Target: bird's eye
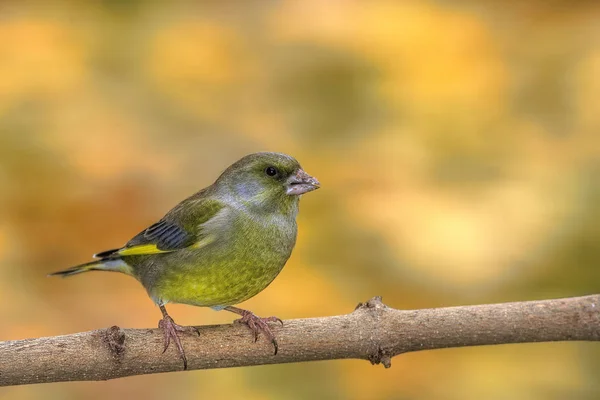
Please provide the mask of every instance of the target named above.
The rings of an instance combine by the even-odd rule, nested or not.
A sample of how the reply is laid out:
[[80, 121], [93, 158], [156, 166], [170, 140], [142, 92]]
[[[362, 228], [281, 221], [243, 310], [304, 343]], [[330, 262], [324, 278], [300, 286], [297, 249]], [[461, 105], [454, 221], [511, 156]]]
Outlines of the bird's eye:
[[275, 167], [271, 166], [270, 166], [265, 169], [265, 173], [269, 176], [273, 177], [277, 175], [278, 173], [278, 171]]

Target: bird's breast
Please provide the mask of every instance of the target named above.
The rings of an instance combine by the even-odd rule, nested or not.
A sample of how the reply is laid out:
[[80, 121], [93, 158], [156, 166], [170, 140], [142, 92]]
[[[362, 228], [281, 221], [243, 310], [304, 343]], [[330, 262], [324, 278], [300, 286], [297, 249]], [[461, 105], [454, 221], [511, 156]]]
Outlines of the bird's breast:
[[213, 233], [216, 238], [203, 248], [164, 254], [165, 271], [149, 290], [152, 297], [167, 301], [204, 306], [211, 306], [236, 304], [254, 296], [268, 286], [279, 273], [290, 256], [296, 240], [297, 231], [295, 219], [282, 216], [272, 216], [266, 219], [258, 219], [245, 216], [240, 216], [229, 221], [229, 227]]

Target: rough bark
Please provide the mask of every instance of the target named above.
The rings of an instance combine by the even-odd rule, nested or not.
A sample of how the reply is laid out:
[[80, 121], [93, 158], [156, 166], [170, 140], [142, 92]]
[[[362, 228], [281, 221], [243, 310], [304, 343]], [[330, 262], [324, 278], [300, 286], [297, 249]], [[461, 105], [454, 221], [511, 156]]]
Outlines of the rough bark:
[[[393, 356], [406, 352], [440, 348], [515, 343], [557, 341], [600, 341], [600, 295], [550, 300], [415, 310], [398, 310], [385, 306], [378, 296], [360, 305], [351, 313], [339, 316], [284, 321], [284, 326], [272, 325], [279, 342], [279, 354], [273, 355], [273, 346], [261, 338], [253, 344], [251, 331], [238, 324], [199, 327], [201, 337], [185, 334], [181, 340], [188, 356], [189, 370], [350, 358], [363, 359], [389, 367]], [[61, 336], [0, 342], [0, 386], [65, 381], [95, 381], [135, 375], [182, 370], [183, 366], [174, 345], [162, 354], [162, 333], [157, 329], [124, 329], [114, 326], [110, 328]]]

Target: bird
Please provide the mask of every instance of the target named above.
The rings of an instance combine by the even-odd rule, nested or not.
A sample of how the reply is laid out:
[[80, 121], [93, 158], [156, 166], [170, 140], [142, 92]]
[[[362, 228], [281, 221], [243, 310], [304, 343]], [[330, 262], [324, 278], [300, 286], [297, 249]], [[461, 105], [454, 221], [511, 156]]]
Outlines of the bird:
[[320, 188], [319, 181], [304, 171], [296, 159], [283, 153], [261, 152], [245, 156], [224, 170], [214, 183], [180, 202], [159, 220], [129, 240], [123, 247], [101, 252], [94, 255], [95, 260], [53, 273], [48, 275], [66, 277], [89, 271], [113, 271], [132, 276], [141, 283], [162, 314], [158, 327], [163, 331], [164, 353], [173, 340], [183, 363], [183, 368], [187, 370], [187, 358], [179, 336], [186, 332], [200, 334], [197, 328], [178, 325], [167, 312], [165, 306], [170, 302], [229, 311], [239, 315], [238, 321], [246, 325], [253, 333], [255, 342], [261, 332], [272, 344], [276, 355], [278, 350], [277, 341], [268, 322], [283, 322], [277, 317], [262, 318], [249, 311], [234, 306], [256, 295], [263, 290], [275, 279], [291, 256], [297, 237], [297, 218], [300, 196]]

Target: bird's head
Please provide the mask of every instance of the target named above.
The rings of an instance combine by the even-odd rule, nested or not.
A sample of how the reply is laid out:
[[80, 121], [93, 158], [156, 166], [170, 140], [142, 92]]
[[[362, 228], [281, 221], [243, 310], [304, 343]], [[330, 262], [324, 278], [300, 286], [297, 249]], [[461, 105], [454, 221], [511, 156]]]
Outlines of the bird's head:
[[248, 155], [238, 161], [225, 170], [215, 183], [217, 190], [226, 192], [236, 200], [254, 209], [268, 212], [279, 211], [286, 212], [297, 208], [298, 200], [301, 195], [319, 188], [318, 180], [304, 172], [297, 160], [290, 156], [279, 153], [262, 152]]

